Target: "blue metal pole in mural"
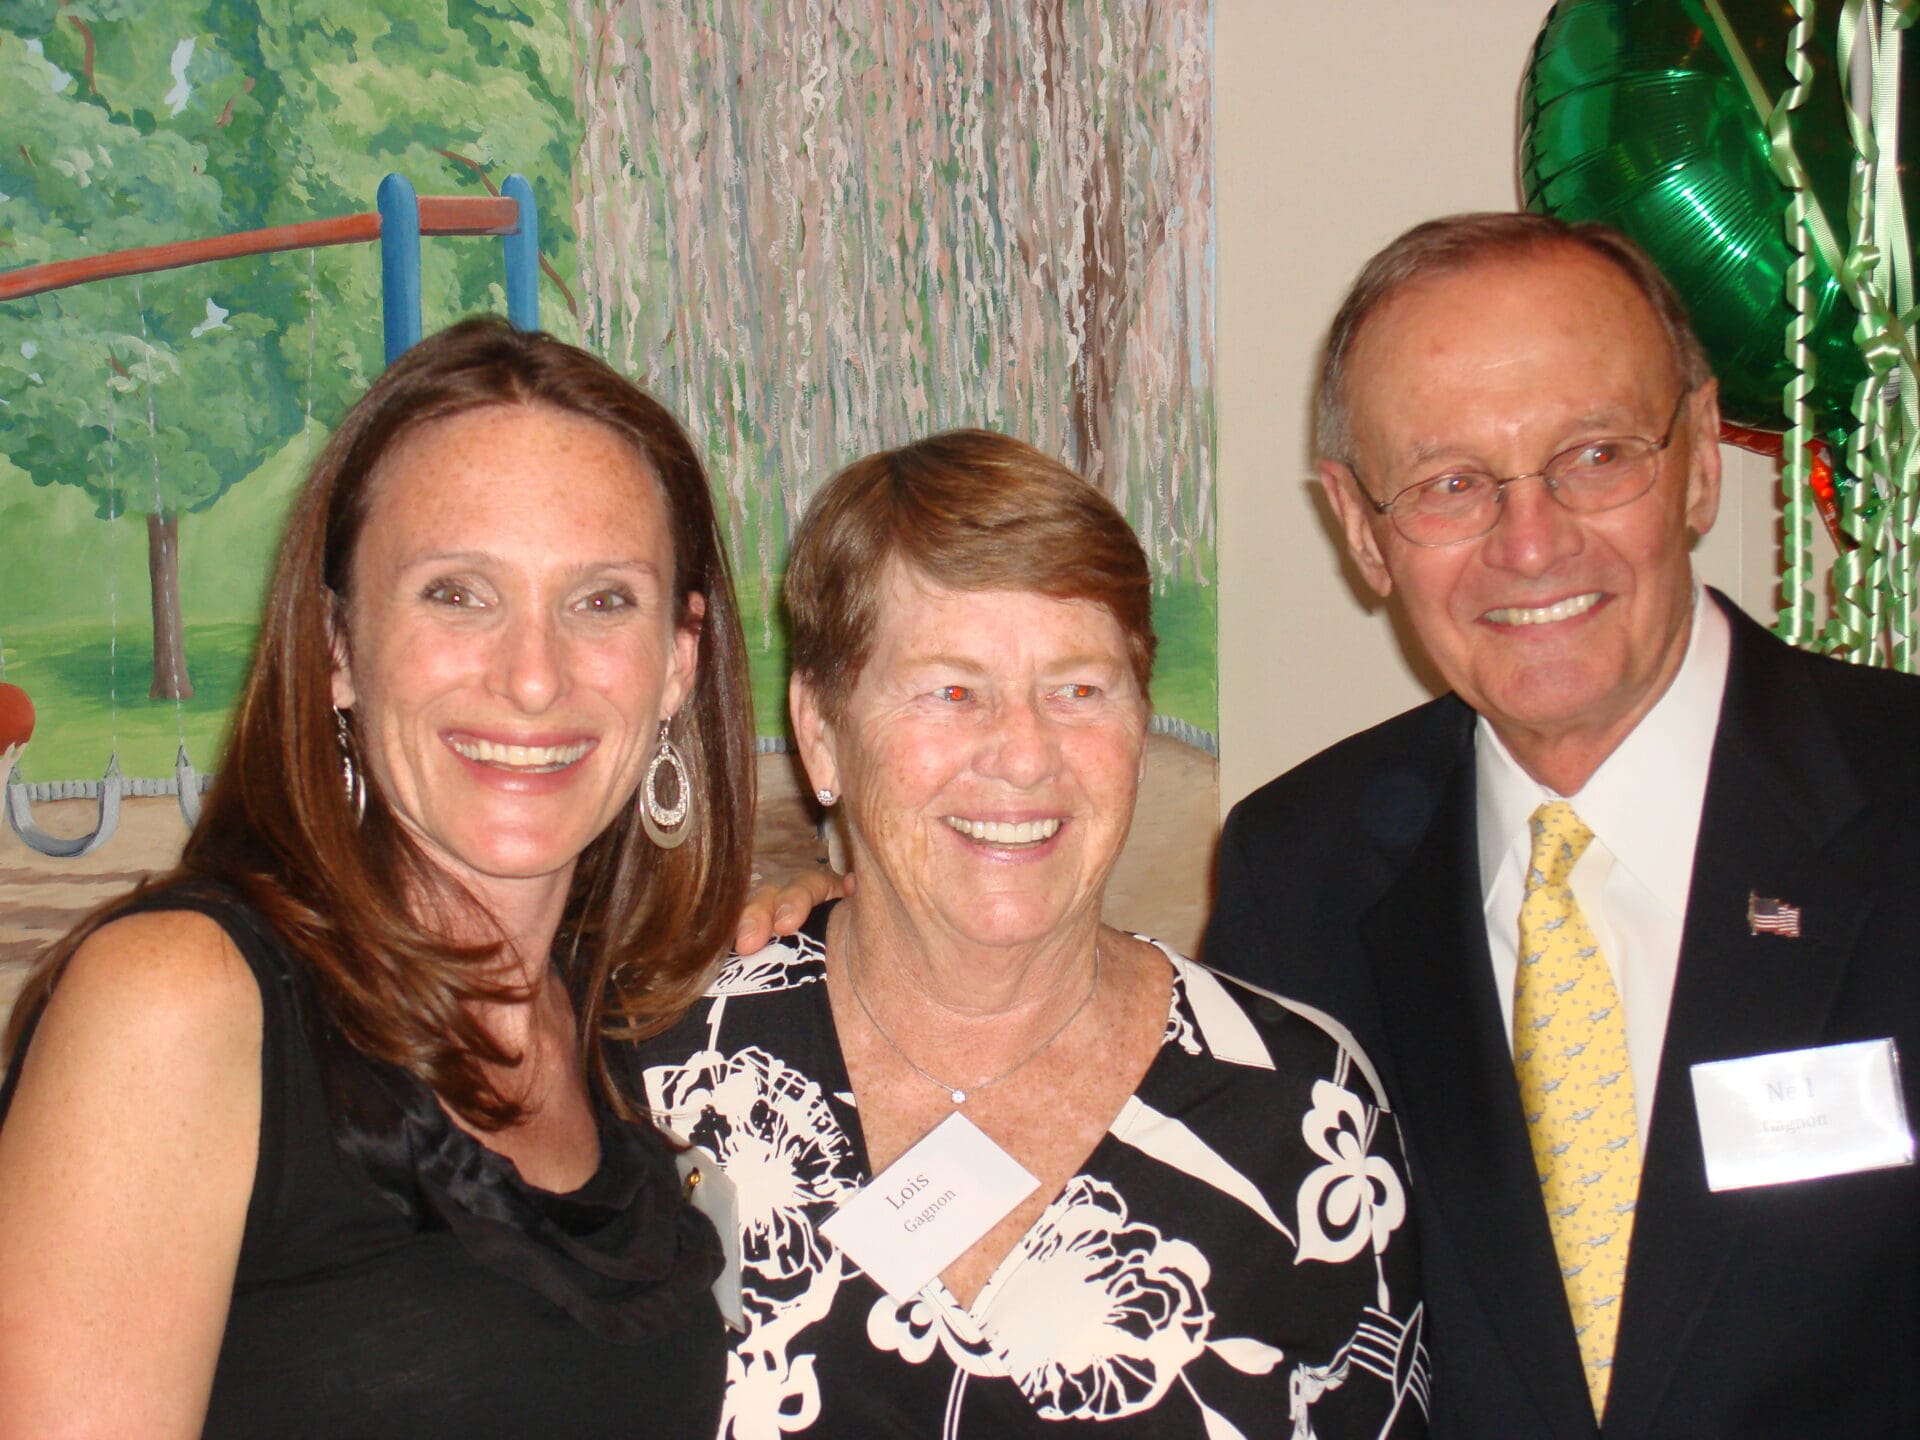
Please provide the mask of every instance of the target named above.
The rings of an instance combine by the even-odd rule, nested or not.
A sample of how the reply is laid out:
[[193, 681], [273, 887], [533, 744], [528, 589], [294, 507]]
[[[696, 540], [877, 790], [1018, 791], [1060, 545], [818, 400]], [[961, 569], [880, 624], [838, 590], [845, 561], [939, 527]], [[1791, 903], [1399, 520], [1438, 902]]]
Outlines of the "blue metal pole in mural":
[[[406, 178], [396, 173], [385, 176], [377, 190], [377, 209], [380, 217], [385, 358], [388, 365], [422, 339], [421, 214], [417, 193]], [[537, 209], [530, 183], [518, 174], [508, 177], [501, 194], [517, 207], [517, 224], [504, 238], [508, 319], [517, 329], [539, 329], [538, 279], [539, 265]]]
[[377, 190], [377, 209], [381, 219], [381, 249], [385, 358], [389, 365], [420, 340], [422, 333], [420, 254], [421, 232], [419, 206], [415, 190], [406, 178], [396, 173], [385, 176]]
[[525, 177], [514, 173], [502, 185], [502, 194], [517, 203], [520, 221], [516, 230], [504, 237], [508, 321], [518, 329], [531, 331], [540, 329], [538, 292], [539, 256], [537, 212], [532, 187]]

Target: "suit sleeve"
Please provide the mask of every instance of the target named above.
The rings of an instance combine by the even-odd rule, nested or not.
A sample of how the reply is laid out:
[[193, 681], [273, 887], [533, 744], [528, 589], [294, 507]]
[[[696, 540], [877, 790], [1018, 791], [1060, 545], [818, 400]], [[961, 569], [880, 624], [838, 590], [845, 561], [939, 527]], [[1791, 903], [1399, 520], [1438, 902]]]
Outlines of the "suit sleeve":
[[1263, 885], [1259, 870], [1248, 855], [1249, 812], [1244, 802], [1231, 812], [1223, 829], [1218, 852], [1216, 897], [1203, 943], [1203, 956], [1210, 966], [1269, 990], [1287, 993], [1275, 939], [1284, 932], [1272, 910], [1272, 885]]

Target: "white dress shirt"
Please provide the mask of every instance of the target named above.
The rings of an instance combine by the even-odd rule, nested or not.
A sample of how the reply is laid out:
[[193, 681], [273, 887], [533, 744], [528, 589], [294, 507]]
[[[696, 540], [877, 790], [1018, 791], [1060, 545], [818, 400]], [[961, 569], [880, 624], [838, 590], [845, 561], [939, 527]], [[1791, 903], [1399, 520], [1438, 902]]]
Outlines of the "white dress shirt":
[[1518, 955], [1518, 921], [1531, 845], [1527, 820], [1541, 803], [1564, 797], [1596, 836], [1571, 876], [1571, 888], [1610, 966], [1624, 1009], [1638, 1120], [1643, 1138], [1647, 1131], [1679, 954], [1707, 776], [1726, 679], [1730, 626], [1704, 588], [1696, 584], [1687, 654], [1665, 694], [1575, 796], [1561, 797], [1526, 774], [1483, 716], [1476, 727], [1477, 832], [1486, 926], [1497, 993], [1510, 1039]]

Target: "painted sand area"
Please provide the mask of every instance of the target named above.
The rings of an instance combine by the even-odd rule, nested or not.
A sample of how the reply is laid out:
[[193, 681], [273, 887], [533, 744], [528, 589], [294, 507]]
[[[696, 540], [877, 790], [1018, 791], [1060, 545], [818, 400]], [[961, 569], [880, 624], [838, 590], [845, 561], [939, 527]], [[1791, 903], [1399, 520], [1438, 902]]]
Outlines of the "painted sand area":
[[[1197, 947], [1208, 903], [1218, 804], [1217, 764], [1211, 757], [1177, 741], [1157, 735], [1149, 738], [1148, 768], [1131, 837], [1109, 883], [1106, 909], [1109, 922], [1158, 937], [1191, 955]], [[173, 798], [128, 799], [123, 802], [118, 832], [97, 853], [75, 860], [51, 860], [36, 854], [0, 823], [0, 1018], [10, 1006], [27, 962], [89, 909], [127, 889], [149, 871], [172, 864], [187, 834]], [[775, 879], [823, 861], [824, 851], [792, 757], [768, 754], [759, 761], [760, 811], [756, 832], [756, 870]], [[92, 801], [64, 801], [34, 807], [41, 828], [57, 836], [84, 833], [95, 821]]]

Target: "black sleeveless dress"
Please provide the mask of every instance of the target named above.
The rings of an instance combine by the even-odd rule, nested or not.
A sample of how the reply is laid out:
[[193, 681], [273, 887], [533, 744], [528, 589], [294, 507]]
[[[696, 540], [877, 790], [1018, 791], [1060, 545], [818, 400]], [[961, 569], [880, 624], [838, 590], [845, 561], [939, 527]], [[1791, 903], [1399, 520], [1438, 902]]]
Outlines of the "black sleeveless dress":
[[[259, 1159], [205, 1431], [206, 1436], [503, 1437], [708, 1437], [716, 1432], [726, 1343], [709, 1287], [722, 1265], [717, 1238], [706, 1218], [684, 1204], [671, 1154], [654, 1131], [600, 1111], [601, 1168], [580, 1190], [560, 1195], [524, 1184], [513, 1166], [453, 1124], [417, 1080], [344, 1049], [326, 1036], [307, 979], [251, 909], [223, 892], [185, 886], [146, 897], [139, 910], [188, 909], [211, 916], [233, 939], [260, 983], [264, 1021]], [[1, 1122], [18, 1079], [19, 1055], [0, 1090]]]

